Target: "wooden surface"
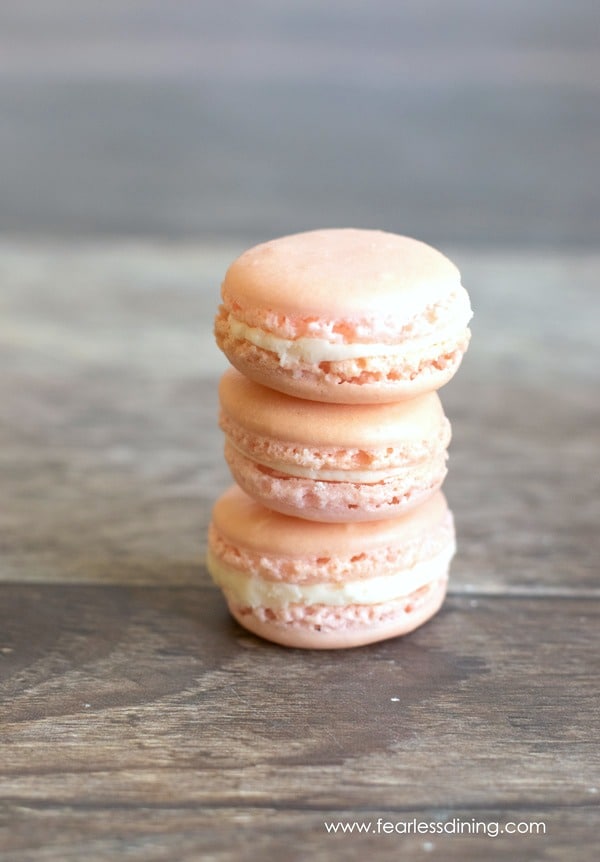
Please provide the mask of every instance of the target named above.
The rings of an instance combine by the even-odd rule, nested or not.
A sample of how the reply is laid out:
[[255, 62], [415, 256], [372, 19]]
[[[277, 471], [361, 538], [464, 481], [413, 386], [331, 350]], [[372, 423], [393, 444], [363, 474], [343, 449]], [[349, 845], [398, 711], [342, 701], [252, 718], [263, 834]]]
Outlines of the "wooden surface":
[[[220, 279], [228, 262], [244, 246], [5, 242], [0, 248], [2, 311], [0, 320], [2, 488], [0, 594], [0, 852], [7, 861], [141, 860], [343, 859], [538, 860], [590, 860], [600, 829], [597, 675], [600, 634], [598, 453], [600, 418], [597, 333], [600, 257], [593, 254], [527, 254], [445, 247], [461, 268], [475, 308], [472, 347], [457, 378], [441, 393], [454, 430], [447, 493], [456, 516], [459, 542], [448, 601], [436, 619], [409, 637], [347, 652], [318, 654], [277, 648], [245, 633], [230, 620], [202, 562], [211, 503], [228, 482], [216, 420], [216, 381], [225, 364], [212, 344], [211, 328]], [[377, 821], [423, 820], [545, 821], [547, 836], [329, 835], [323, 821]]]

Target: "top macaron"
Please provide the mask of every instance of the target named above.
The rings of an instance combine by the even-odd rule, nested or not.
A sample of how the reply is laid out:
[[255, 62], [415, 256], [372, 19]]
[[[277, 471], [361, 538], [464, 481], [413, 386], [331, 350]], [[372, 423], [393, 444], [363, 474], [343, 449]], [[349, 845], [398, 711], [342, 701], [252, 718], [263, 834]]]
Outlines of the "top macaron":
[[217, 343], [235, 367], [252, 380], [276, 390], [304, 399], [334, 403], [363, 404], [400, 401], [441, 387], [453, 377], [469, 344], [472, 312], [466, 290], [462, 287], [458, 268], [439, 251], [418, 240], [381, 231], [346, 228], [317, 230], [271, 240], [245, 251], [228, 269], [222, 287], [222, 303], [214, 326]]

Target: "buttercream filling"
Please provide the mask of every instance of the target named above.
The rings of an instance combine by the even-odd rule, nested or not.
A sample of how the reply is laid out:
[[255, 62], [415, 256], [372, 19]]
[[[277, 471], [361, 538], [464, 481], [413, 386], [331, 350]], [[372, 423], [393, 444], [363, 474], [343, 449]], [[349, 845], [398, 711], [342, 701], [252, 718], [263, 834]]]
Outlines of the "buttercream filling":
[[431, 340], [433, 336], [437, 345], [454, 338], [466, 328], [472, 316], [469, 298], [460, 294], [453, 310], [452, 319], [443, 327], [438, 326], [430, 335], [404, 340], [400, 343], [368, 342], [333, 342], [322, 338], [302, 336], [294, 339], [287, 339], [257, 327], [250, 326], [228, 313], [228, 323], [231, 335], [238, 340], [244, 340], [260, 348], [276, 354], [283, 365], [300, 361], [314, 364], [380, 356], [384, 357], [396, 356], [401, 349], [403, 357], [421, 354], [424, 348], [431, 345]]
[[446, 573], [455, 551], [455, 544], [453, 540], [444, 550], [432, 558], [390, 575], [377, 576], [355, 581], [327, 582], [308, 584], [300, 584], [268, 581], [257, 575], [244, 573], [219, 561], [209, 550], [207, 557], [207, 565], [213, 581], [225, 592], [229, 599], [242, 606], [280, 609], [292, 604], [343, 606], [355, 604], [372, 605], [395, 600], [408, 596]]

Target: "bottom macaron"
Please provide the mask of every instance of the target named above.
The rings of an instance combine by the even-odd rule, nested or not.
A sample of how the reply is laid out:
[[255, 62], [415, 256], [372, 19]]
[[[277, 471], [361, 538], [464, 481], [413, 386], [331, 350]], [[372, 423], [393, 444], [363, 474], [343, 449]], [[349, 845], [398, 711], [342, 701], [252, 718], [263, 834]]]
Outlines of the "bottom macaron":
[[422, 505], [395, 519], [341, 524], [312, 522], [271, 511], [250, 498], [235, 485], [216, 502], [209, 531], [208, 567], [213, 580], [222, 589], [232, 615], [246, 629], [266, 639], [289, 647], [332, 649], [359, 646], [406, 634], [426, 622], [439, 610], [445, 596], [449, 566], [455, 550], [453, 518], [440, 491]]

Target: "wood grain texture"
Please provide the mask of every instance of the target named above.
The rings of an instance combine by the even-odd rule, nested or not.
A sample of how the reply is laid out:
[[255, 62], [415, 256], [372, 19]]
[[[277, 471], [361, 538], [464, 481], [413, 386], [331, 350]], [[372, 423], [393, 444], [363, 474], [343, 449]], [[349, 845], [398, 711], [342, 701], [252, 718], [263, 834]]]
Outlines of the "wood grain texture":
[[[0, 793], [5, 802], [6, 845], [18, 860], [44, 838], [40, 859], [76, 859], [78, 840], [91, 840], [92, 859], [117, 852], [134, 859], [146, 849], [157, 859], [168, 858], [169, 848], [179, 846], [182, 859], [192, 859], [203, 847], [220, 851], [216, 858], [260, 858], [259, 848], [281, 846], [288, 832], [324, 855], [334, 839], [324, 833], [323, 820], [426, 819], [545, 820], [552, 840], [531, 836], [502, 841], [502, 855], [518, 851], [520, 859], [550, 859], [544, 848], [566, 846], [562, 829], [584, 836], [595, 821], [599, 759], [594, 730], [599, 715], [593, 681], [600, 629], [598, 603], [578, 600], [452, 597], [434, 623], [403, 639], [337, 654], [307, 653], [262, 643], [230, 621], [220, 598], [210, 588], [191, 589], [4, 585], [0, 591], [3, 756], [0, 767]], [[435, 843], [443, 858], [477, 858], [492, 839], [446, 837]], [[336, 838], [350, 858], [358, 858], [368, 839]], [[238, 828], [245, 829], [257, 855], [240, 855]], [[398, 852], [397, 836], [370, 838], [389, 853]]]
[[[594, 857], [597, 844], [592, 834], [593, 820], [589, 809], [530, 810], [525, 816], [535, 822], [546, 820], [553, 832], [545, 837], [520, 835], [483, 839], [471, 836], [401, 836], [394, 834], [345, 836], [324, 834], [324, 819], [375, 823], [378, 816], [392, 824], [422, 816], [418, 809], [403, 812], [379, 810], [372, 821], [369, 813], [352, 809], [339, 812], [324, 812], [283, 810], [270, 807], [214, 808], [195, 806], [191, 808], [117, 807], [94, 808], [58, 806], [49, 809], [19, 808], [6, 810], [15, 827], [6, 858], [14, 862], [56, 862], [78, 862], [84, 856], [97, 862], [112, 862], [116, 859], [132, 862], [160, 862], [175, 858], [181, 862], [259, 860], [285, 858], [297, 862], [310, 858], [322, 862], [340, 859], [355, 861], [373, 855], [383, 862], [395, 862], [400, 858], [415, 862], [425, 859], [478, 862], [483, 858], [506, 862], [516, 860], [587, 862]], [[504, 809], [479, 812], [468, 810], [452, 812], [449, 821], [455, 817], [484, 819], [501, 823], [522, 822], [523, 811]], [[31, 829], [34, 818], [37, 825], [37, 840]]]

